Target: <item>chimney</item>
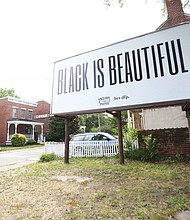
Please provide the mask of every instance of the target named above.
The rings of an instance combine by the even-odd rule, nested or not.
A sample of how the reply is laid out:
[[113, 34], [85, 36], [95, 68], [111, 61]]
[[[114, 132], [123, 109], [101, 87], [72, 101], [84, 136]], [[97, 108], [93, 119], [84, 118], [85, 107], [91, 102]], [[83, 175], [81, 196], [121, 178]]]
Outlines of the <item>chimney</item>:
[[184, 13], [182, 5], [181, 0], [165, 0], [167, 11], [169, 20], [170, 19], [172, 19], [177, 17], [185, 15], [184, 14]]
[[173, 26], [184, 22], [189, 22], [190, 24], [190, 15], [185, 13], [184, 14], [183, 7], [181, 1], [182, 0], [165, 0], [165, 5], [167, 10], [168, 16], [167, 20], [158, 27], [157, 30], [159, 30]]

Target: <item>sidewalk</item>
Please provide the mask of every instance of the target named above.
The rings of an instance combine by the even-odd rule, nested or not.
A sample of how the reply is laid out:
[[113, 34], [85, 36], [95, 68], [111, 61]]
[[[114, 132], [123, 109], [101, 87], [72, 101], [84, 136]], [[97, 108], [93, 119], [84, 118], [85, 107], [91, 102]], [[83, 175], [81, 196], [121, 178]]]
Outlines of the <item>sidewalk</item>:
[[0, 172], [8, 171], [9, 170], [18, 168], [31, 164], [35, 163], [40, 160], [26, 160], [24, 161], [18, 162], [13, 164], [9, 164], [0, 166]]

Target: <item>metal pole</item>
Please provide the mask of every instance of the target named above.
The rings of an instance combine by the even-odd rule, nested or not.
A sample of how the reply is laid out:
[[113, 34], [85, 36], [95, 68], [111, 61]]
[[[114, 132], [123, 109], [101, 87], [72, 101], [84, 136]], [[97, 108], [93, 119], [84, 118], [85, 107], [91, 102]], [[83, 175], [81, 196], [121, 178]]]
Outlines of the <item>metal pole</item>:
[[65, 146], [64, 159], [64, 163], [67, 164], [69, 163], [69, 132], [70, 122], [70, 118], [68, 117], [66, 118], [65, 119]]

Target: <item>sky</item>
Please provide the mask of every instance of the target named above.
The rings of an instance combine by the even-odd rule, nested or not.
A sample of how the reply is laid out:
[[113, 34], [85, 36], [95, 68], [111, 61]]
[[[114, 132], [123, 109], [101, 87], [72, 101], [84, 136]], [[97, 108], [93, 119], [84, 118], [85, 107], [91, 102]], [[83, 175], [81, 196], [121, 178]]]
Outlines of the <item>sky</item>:
[[15, 0], [0, 0], [0, 61], [0, 88], [14, 89], [16, 93], [21, 99], [34, 102], [44, 100], [51, 103], [53, 72], [54, 62], [75, 55], [127, 39], [154, 31], [160, 24], [166, 20], [162, 13], [163, 4], [156, 1], [150, 0], [146, 3], [146, 0], [137, 1], [131, 0], [127, 0], [123, 8], [119, 7], [116, 0], [112, 0], [112, 6], [108, 8], [103, 4], [103, 0]]

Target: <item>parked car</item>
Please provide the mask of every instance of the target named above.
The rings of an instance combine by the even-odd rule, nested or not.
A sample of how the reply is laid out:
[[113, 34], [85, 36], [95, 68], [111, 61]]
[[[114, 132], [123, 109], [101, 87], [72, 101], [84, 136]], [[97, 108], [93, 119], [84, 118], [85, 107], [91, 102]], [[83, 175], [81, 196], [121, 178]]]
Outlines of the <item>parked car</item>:
[[89, 133], [82, 133], [74, 135], [71, 139], [71, 141], [110, 141], [117, 140], [117, 139], [108, 133], [102, 132], [93, 132]]
[[70, 146], [72, 146], [73, 152], [73, 156], [79, 157], [92, 156], [107, 156], [111, 154], [115, 155], [117, 152], [117, 147], [118, 139], [107, 133], [103, 132], [92, 132], [90, 133], [82, 133], [75, 135], [72, 137], [70, 142]]

